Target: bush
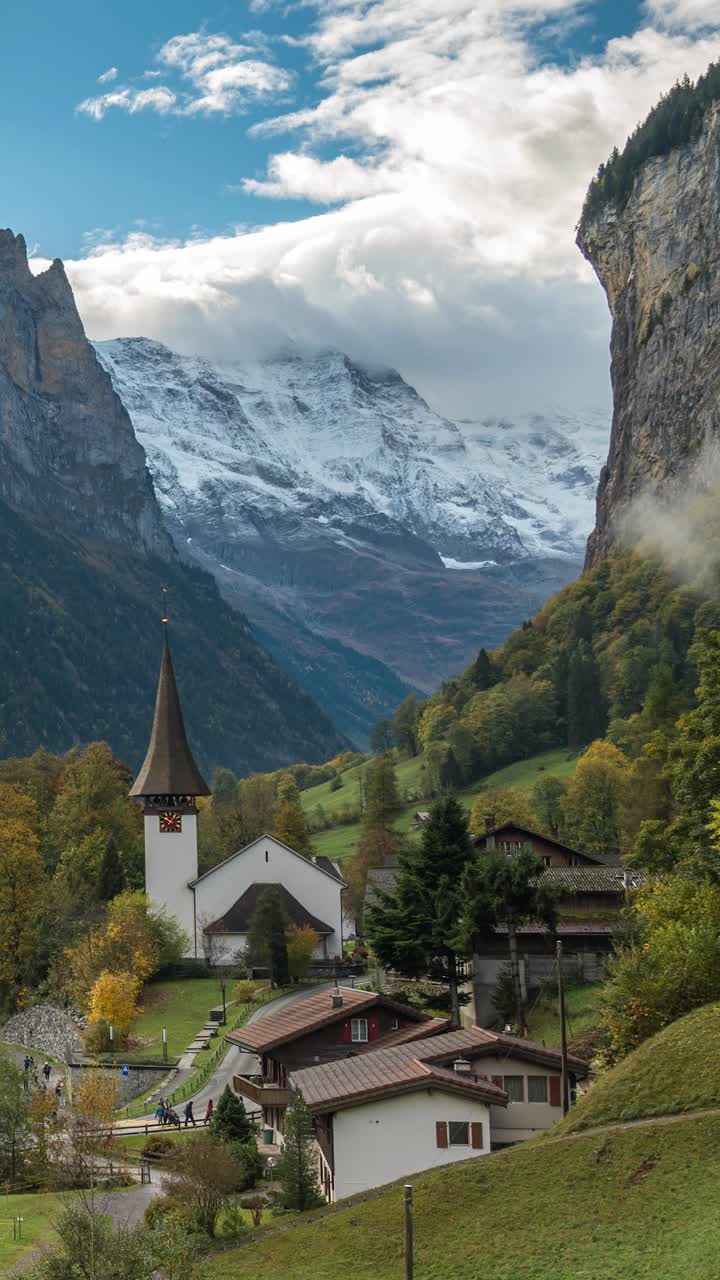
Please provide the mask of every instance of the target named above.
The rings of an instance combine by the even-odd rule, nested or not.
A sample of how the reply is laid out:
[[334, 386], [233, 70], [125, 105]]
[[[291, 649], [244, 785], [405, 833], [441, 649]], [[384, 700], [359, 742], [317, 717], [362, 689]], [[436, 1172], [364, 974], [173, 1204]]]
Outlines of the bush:
[[172, 1217], [181, 1223], [188, 1234], [202, 1234], [202, 1230], [198, 1225], [195, 1215], [189, 1207], [170, 1195], [164, 1194], [154, 1198], [145, 1210], [144, 1221], [148, 1227], [154, 1228], [160, 1225], [170, 1217]]
[[146, 1141], [142, 1149], [142, 1155], [147, 1159], [160, 1159], [171, 1153], [175, 1148], [175, 1144], [172, 1138], [166, 1135], [158, 1134], [153, 1134], [148, 1136]]
[[195, 978], [210, 978], [209, 968], [205, 959], [196, 959], [188, 957], [163, 966], [152, 977], [151, 982]]
[[242, 979], [237, 982], [232, 991], [232, 999], [242, 1004], [253, 1003], [258, 992], [258, 984], [248, 979]]

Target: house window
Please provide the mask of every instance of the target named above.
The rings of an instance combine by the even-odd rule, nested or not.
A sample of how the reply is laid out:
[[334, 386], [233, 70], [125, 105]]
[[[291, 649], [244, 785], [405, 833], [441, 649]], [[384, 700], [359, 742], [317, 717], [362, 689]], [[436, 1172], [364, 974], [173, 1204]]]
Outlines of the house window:
[[503, 1087], [508, 1095], [509, 1103], [520, 1103], [524, 1102], [524, 1095], [523, 1076], [519, 1075], [507, 1075], [503, 1077]]
[[551, 856], [544, 855], [542, 860], [545, 867], [551, 867]]
[[527, 1077], [528, 1093], [528, 1103], [547, 1103], [547, 1077], [540, 1075], [530, 1075]]
[[450, 1146], [469, 1146], [469, 1122], [448, 1121], [448, 1138]]
[[367, 1019], [361, 1018], [353, 1018], [351, 1021], [351, 1039], [353, 1043], [363, 1042], [368, 1042], [368, 1023]]
[[391, 1024], [390, 1030], [395, 1031], [399, 1030], [399, 1020], [397, 1016], [392, 1019]]

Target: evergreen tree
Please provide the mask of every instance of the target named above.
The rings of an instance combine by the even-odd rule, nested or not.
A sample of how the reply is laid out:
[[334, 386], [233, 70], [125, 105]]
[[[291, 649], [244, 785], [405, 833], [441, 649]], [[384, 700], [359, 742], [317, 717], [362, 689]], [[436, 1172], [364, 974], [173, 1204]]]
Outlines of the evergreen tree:
[[106, 842], [100, 867], [98, 879], [98, 896], [101, 901], [109, 901], [122, 891], [125, 886], [125, 879], [115, 839], [111, 835]]
[[287, 921], [278, 890], [275, 886], [267, 885], [260, 890], [256, 908], [251, 921], [248, 936], [248, 950], [253, 963], [269, 968], [271, 981], [274, 986], [286, 986], [289, 982], [289, 973], [287, 947], [285, 935]]
[[463, 873], [475, 855], [468, 828], [468, 816], [460, 803], [455, 797], [446, 797], [434, 802], [429, 821], [423, 829], [421, 845], [399, 853], [400, 871], [392, 894], [379, 894], [378, 901], [368, 908], [367, 935], [374, 951], [381, 963], [408, 977], [425, 977], [448, 984], [453, 1025], [459, 1026], [458, 962], [463, 952], [458, 947], [457, 934], [463, 903], [461, 885]]
[[409, 694], [396, 710], [393, 718], [394, 734], [398, 747], [409, 756], [414, 757], [418, 752], [417, 726], [418, 722], [418, 702], [416, 694]]
[[212, 1132], [226, 1142], [235, 1142], [244, 1143], [248, 1141], [254, 1136], [255, 1128], [246, 1112], [242, 1097], [234, 1093], [227, 1083], [214, 1111], [211, 1123]]
[[395, 741], [393, 722], [387, 719], [380, 719], [373, 727], [370, 737], [370, 746], [371, 750], [374, 755], [381, 755], [387, 753], [393, 748]]
[[388, 753], [370, 762], [366, 770], [365, 825], [369, 828], [382, 827], [386, 829], [391, 827], [394, 817], [402, 806], [398, 791], [395, 762], [392, 755]]
[[607, 710], [602, 688], [600, 674], [592, 650], [586, 640], [580, 640], [570, 656], [568, 672], [567, 703], [568, 746], [576, 748], [603, 736], [607, 725]]
[[322, 1203], [318, 1182], [317, 1161], [314, 1151], [314, 1130], [312, 1116], [299, 1089], [291, 1089], [285, 1121], [285, 1140], [283, 1149], [275, 1171], [282, 1184], [281, 1204], [288, 1210], [304, 1211]]
[[445, 792], [451, 792], [462, 786], [463, 778], [462, 772], [455, 755], [451, 747], [449, 747], [440, 766], [440, 781], [441, 789]]
[[481, 647], [476, 658], [470, 667], [468, 673], [470, 682], [475, 689], [484, 690], [491, 688], [498, 681], [498, 677], [495, 673], [490, 657], [485, 649]]
[[460, 934], [467, 951], [478, 950], [482, 937], [496, 924], [507, 927], [512, 982], [514, 993], [518, 1034], [525, 1033], [525, 1005], [520, 977], [517, 931], [521, 924], [529, 920], [541, 922], [549, 929], [554, 929], [556, 922], [555, 895], [542, 883], [543, 862], [528, 848], [513, 854], [490, 852], [479, 857], [466, 867], [461, 886], [461, 899], [464, 903]]

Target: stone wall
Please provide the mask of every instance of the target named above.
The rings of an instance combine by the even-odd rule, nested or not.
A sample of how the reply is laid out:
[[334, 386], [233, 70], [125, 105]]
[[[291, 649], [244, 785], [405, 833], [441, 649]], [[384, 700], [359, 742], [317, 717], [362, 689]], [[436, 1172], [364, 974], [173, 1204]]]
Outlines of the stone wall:
[[21, 1045], [44, 1053], [61, 1061], [68, 1061], [83, 1052], [83, 1047], [80, 1024], [66, 1012], [51, 1005], [38, 1005], [14, 1016], [0, 1028], [0, 1040]]
[[[122, 1075], [122, 1064], [92, 1064], [73, 1063], [70, 1067], [72, 1087], [75, 1091], [84, 1071], [100, 1069], [111, 1073], [116, 1086], [117, 1106], [124, 1106], [153, 1087], [158, 1093], [163, 1092], [160, 1087], [167, 1082], [172, 1069], [166, 1064], [155, 1065], [147, 1064], [137, 1067], [130, 1064], [128, 1076]], [[153, 1108], [149, 1104], [148, 1111]], [[168, 1093], [171, 1088], [168, 1083]]]

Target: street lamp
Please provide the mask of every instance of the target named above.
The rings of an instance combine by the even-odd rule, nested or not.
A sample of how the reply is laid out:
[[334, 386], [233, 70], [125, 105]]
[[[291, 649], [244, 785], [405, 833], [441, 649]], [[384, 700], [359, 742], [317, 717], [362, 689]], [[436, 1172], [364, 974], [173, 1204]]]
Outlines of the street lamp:
[[226, 1023], [226, 983], [224, 977], [221, 980], [222, 1005], [223, 1013], [222, 1020], [222, 1024], [225, 1025]]
[[114, 1037], [114, 1029], [112, 1024], [109, 1024], [109, 1037], [110, 1053], [114, 1052], [113, 1051]]

